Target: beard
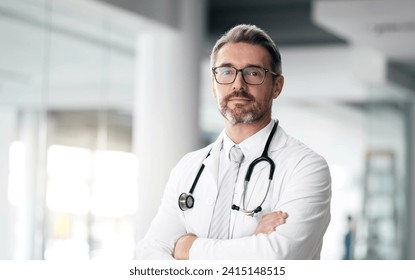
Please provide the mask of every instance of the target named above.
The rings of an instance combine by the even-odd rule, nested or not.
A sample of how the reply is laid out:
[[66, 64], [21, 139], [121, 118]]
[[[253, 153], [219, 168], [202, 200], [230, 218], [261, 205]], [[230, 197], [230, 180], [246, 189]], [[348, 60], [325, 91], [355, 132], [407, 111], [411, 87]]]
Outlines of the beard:
[[[244, 123], [253, 123], [261, 119], [265, 115], [266, 111], [261, 105], [257, 103], [255, 99], [252, 95], [245, 91], [235, 91], [227, 96], [221, 101], [219, 105], [219, 109], [224, 118], [229, 121], [233, 125]], [[251, 103], [247, 105], [235, 104], [233, 109], [229, 108], [227, 104], [228, 104], [231, 99], [236, 97], [240, 97], [245, 98]]]

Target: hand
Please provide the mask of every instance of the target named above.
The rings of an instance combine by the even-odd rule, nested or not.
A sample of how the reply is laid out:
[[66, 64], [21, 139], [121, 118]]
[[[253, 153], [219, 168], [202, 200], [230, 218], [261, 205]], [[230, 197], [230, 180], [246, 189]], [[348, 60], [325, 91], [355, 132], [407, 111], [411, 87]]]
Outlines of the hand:
[[197, 238], [196, 234], [189, 233], [188, 234], [181, 236], [176, 242], [173, 253], [173, 257], [178, 260], [188, 260], [189, 258], [189, 252], [191, 247], [193, 243]]
[[284, 212], [280, 211], [275, 211], [277, 212], [273, 212], [263, 215], [254, 233], [254, 235], [260, 234], [261, 233], [265, 234], [269, 234], [275, 231], [277, 226], [279, 226], [283, 224], [285, 224], [287, 217], [288, 219], [288, 214]]

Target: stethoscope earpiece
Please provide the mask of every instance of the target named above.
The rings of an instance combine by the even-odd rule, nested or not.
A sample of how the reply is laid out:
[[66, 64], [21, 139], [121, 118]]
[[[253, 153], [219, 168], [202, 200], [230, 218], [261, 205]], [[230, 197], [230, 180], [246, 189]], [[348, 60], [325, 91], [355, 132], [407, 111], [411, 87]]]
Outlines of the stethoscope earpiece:
[[182, 211], [184, 211], [193, 208], [194, 204], [194, 199], [192, 195], [193, 194], [187, 193], [182, 193], [179, 197], [178, 201], [179, 207]]

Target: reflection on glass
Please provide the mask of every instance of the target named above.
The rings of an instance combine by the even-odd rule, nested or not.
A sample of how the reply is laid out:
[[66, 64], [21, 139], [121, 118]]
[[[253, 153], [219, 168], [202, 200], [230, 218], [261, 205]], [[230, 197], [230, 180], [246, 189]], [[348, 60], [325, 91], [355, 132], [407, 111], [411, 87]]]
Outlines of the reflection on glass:
[[16, 206], [20, 205], [21, 201], [24, 196], [25, 175], [26, 155], [26, 148], [23, 142], [16, 141], [11, 144], [9, 154], [10, 155], [9, 162], [9, 169], [8, 192], [8, 198], [11, 205]]
[[47, 167], [48, 173], [47, 206], [50, 212], [50, 236], [46, 246], [45, 259], [75, 259], [115, 257], [124, 258], [132, 258], [134, 251], [134, 226], [132, 216], [137, 210], [138, 205], [137, 182], [138, 163], [136, 156], [130, 153], [119, 151], [94, 151], [84, 148], [73, 147], [58, 145], [52, 145], [48, 151], [48, 163]]
[[88, 214], [89, 208], [89, 190], [88, 183], [90, 175], [92, 156], [92, 152], [87, 149], [82, 148], [54, 145], [49, 148], [47, 165], [48, 179], [48, 184], [46, 198], [47, 207], [53, 211], [70, 213], [82, 215]]
[[94, 215], [112, 217], [121, 217], [134, 214], [137, 210], [137, 175], [138, 166], [136, 157], [129, 153], [114, 151], [96, 151], [93, 163], [94, 169], [94, 181], [92, 187], [92, 197], [91, 210]]

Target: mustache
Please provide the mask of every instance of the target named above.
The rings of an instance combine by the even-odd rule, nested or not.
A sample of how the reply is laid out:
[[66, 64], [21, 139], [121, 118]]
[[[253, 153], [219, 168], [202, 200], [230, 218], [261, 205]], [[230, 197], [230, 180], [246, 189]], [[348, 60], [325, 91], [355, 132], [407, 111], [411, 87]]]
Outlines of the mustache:
[[244, 90], [240, 90], [238, 91], [234, 91], [225, 98], [225, 102], [227, 102], [231, 99], [236, 97], [240, 97], [248, 99], [251, 101], [253, 101], [255, 100], [254, 96], [253, 96], [248, 92]]

